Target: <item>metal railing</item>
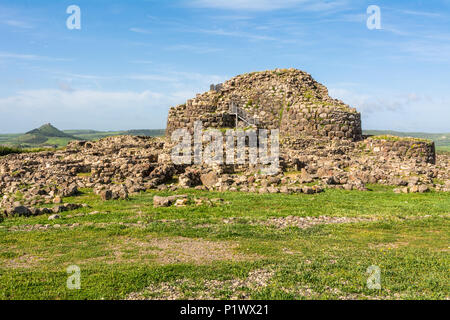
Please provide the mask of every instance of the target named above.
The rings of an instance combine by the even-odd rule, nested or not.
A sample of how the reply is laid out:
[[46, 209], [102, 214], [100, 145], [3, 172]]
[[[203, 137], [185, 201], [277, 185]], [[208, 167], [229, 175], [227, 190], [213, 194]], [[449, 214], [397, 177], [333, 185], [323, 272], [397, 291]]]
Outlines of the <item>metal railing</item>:
[[259, 123], [258, 119], [254, 117], [249, 115], [245, 110], [237, 106], [236, 102], [232, 102], [230, 106], [230, 113], [235, 115], [236, 117], [236, 128], [237, 126], [238, 119], [240, 119], [250, 125], [258, 125]]

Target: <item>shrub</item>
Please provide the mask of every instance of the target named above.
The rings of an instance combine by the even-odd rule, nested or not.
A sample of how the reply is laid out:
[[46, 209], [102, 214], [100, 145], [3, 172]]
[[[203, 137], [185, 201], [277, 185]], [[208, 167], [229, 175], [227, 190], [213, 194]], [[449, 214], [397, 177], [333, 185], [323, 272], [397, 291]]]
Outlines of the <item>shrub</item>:
[[23, 151], [23, 149], [11, 147], [0, 146], [0, 156], [4, 156], [10, 154], [15, 154], [22, 153]]
[[48, 148], [26, 148], [12, 147], [0, 146], [0, 156], [5, 156], [11, 154], [30, 153], [35, 153], [45, 151], [55, 150], [56, 149]]

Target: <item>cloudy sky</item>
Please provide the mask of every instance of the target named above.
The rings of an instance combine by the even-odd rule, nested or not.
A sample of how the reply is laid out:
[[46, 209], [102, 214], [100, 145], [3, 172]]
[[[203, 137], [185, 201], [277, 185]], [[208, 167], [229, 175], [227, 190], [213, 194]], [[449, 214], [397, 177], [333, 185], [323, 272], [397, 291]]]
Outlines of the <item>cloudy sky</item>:
[[[407, 131], [450, 132], [450, 0], [369, 1], [355, 0], [120, 0], [1, 0], [0, 8], [0, 133], [24, 132], [48, 122], [62, 129], [87, 129], [110, 130], [141, 128], [165, 128], [168, 108], [209, 89], [209, 84], [221, 82], [239, 74], [252, 71], [294, 67], [306, 71], [329, 88], [331, 96], [341, 99], [362, 112], [364, 129], [389, 129]], [[368, 30], [368, 5], [378, 5], [381, 10], [381, 30]], [[66, 21], [70, 15], [66, 11], [71, 4], [81, 8], [81, 29], [67, 29]]]

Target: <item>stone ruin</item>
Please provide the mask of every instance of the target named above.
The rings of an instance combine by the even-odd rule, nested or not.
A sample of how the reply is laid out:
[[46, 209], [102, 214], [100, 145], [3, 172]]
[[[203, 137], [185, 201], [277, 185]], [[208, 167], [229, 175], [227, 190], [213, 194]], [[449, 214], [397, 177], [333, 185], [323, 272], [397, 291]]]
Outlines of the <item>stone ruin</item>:
[[[329, 97], [327, 88], [313, 79], [308, 73], [294, 69], [277, 69], [272, 71], [256, 72], [237, 76], [220, 85], [211, 85], [210, 91], [200, 94], [184, 103], [170, 109], [167, 124], [167, 136], [171, 135], [174, 130], [181, 128], [186, 128], [192, 132], [195, 121], [201, 121], [204, 128], [231, 129], [236, 128], [279, 129], [283, 148], [294, 151], [302, 151], [312, 145], [320, 146], [335, 141], [346, 141], [358, 143], [360, 148], [367, 152], [404, 159], [413, 158], [430, 163], [435, 163], [435, 151], [433, 142], [418, 139], [380, 138], [368, 139], [362, 135], [361, 115], [357, 110], [336, 99]], [[242, 114], [237, 120], [236, 113]]]
[[211, 84], [210, 87], [210, 91], [214, 91], [219, 92], [222, 90], [223, 84], [221, 83], [216, 85], [215, 84]]
[[[259, 129], [280, 129], [281, 136], [294, 138], [309, 137], [341, 138], [355, 141], [361, 139], [361, 118], [359, 112], [340, 101], [329, 97], [327, 88], [313, 79], [309, 74], [295, 69], [258, 72], [237, 76], [217, 86], [212, 85], [210, 91], [200, 94], [195, 98], [189, 100], [184, 104], [170, 109], [167, 125], [167, 134], [170, 135], [176, 128], [192, 128], [194, 121], [202, 121], [204, 127], [217, 128], [235, 128], [235, 117], [230, 110], [233, 103], [251, 118], [257, 119]], [[241, 128], [249, 125], [244, 121], [240, 122]]]
[[[396, 186], [394, 191], [398, 193], [437, 191], [450, 192], [450, 155], [435, 155], [434, 143], [427, 140], [387, 136], [369, 137], [362, 135], [360, 114], [353, 108], [329, 96], [326, 88], [312, 79], [307, 73], [294, 69], [278, 70], [258, 72], [238, 76], [188, 101], [184, 104], [170, 109], [166, 137], [157, 138], [124, 136], [110, 137], [95, 141], [72, 141], [65, 149], [35, 153], [16, 154], [0, 157], [0, 216], [28, 216], [44, 214], [55, 214], [76, 209], [81, 205], [63, 203], [66, 197], [76, 196], [81, 188], [89, 188], [103, 200], [127, 199], [130, 195], [149, 190], [172, 190], [194, 188], [202, 190], [258, 193], [311, 194], [332, 188], [350, 190], [367, 190], [366, 184], [379, 184]], [[174, 143], [171, 139], [171, 133], [179, 127], [193, 129], [194, 121], [202, 120], [204, 128], [233, 128], [280, 129], [280, 171], [272, 176], [262, 175], [258, 167], [247, 165], [176, 165], [171, 160], [171, 153]], [[153, 203], [188, 205], [188, 199], [159, 200]], [[195, 205], [204, 205], [208, 201], [195, 198]]]

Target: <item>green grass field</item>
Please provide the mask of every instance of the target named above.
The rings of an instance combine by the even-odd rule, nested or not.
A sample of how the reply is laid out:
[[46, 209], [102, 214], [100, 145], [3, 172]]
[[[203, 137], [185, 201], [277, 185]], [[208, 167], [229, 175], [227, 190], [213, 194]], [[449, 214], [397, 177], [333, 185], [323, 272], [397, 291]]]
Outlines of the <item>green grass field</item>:
[[10, 145], [12, 141], [18, 138], [21, 134], [0, 134], [0, 145]]
[[[71, 203], [87, 203], [91, 207], [63, 213], [61, 219], [48, 221], [48, 216], [25, 218], [9, 218], [0, 223], [0, 299], [101, 299], [152, 298], [197, 299], [201, 298], [224, 299], [236, 298], [259, 299], [449, 299], [450, 194], [446, 193], [410, 194], [394, 194], [390, 187], [370, 186], [370, 192], [334, 190], [315, 195], [263, 195], [239, 193], [212, 193], [190, 190], [176, 192], [194, 197], [223, 198], [225, 202], [215, 207], [190, 205], [186, 207], [153, 208], [152, 202], [153, 196], [174, 194], [169, 192], [149, 192], [134, 196], [129, 200], [103, 202], [88, 189], [81, 196], [63, 199]], [[285, 222], [287, 216], [308, 217], [314, 221], [318, 216], [357, 218], [353, 223], [316, 224], [304, 229], [293, 226], [283, 227], [268, 222], [275, 218]], [[75, 264], [81, 269], [81, 290], [68, 290], [65, 284], [69, 276], [65, 268]], [[381, 269], [381, 289], [369, 289], [366, 284], [368, 277], [367, 268], [373, 265]]]
[[439, 146], [441, 147], [436, 147], [437, 152], [440, 153], [450, 153], [450, 146]]

